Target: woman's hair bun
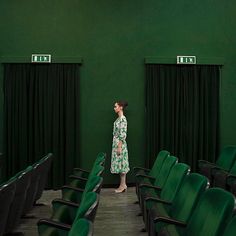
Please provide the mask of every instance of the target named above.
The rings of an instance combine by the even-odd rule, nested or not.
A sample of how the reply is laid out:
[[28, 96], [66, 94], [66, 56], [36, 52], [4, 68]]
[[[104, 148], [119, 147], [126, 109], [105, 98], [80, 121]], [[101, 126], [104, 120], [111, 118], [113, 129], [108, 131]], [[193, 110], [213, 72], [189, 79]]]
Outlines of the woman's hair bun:
[[118, 101], [117, 103], [118, 105], [124, 107], [122, 108], [126, 108], [128, 106], [128, 102], [126, 101]]

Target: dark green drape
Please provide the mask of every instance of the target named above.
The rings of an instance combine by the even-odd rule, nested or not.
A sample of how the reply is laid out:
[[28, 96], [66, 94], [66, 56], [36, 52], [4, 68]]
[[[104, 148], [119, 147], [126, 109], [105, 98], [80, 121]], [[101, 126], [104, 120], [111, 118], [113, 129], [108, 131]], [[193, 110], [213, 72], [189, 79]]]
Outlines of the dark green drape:
[[24, 169], [28, 165], [32, 164], [48, 152], [52, 152], [54, 155], [53, 165], [50, 174], [48, 187], [58, 188], [65, 183], [66, 178], [73, 168], [79, 164], [78, 158], [79, 138], [79, 65], [75, 64], [4, 64], [4, 74], [5, 130], [5, 143], [6, 171], [7, 178], [13, 175], [18, 171]]
[[195, 65], [164, 65], [148, 64], [146, 67], [146, 104], [147, 152], [146, 165], [151, 166], [158, 152], [163, 149], [170, 151], [172, 155], [176, 155], [180, 161], [190, 164], [193, 170], [196, 170], [197, 159], [205, 159], [213, 162], [218, 153], [219, 125], [219, 94], [220, 72], [219, 66]]

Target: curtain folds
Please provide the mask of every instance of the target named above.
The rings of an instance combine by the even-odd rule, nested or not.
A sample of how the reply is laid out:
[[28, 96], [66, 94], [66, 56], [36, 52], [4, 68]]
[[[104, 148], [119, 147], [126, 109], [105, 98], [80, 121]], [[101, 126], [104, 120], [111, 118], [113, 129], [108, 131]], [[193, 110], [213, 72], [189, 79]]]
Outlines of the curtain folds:
[[181, 65], [166, 65], [148, 64], [146, 67], [146, 126], [147, 154], [146, 165], [151, 166], [158, 152], [163, 149], [167, 150], [178, 157], [180, 161], [190, 164], [193, 170], [196, 170], [197, 159], [205, 159], [213, 162], [218, 153], [219, 131], [219, 90], [220, 70], [219, 66]]
[[52, 152], [54, 156], [53, 164], [49, 179], [49, 188], [57, 188], [64, 184], [68, 175], [75, 166], [79, 164], [78, 155], [79, 157], [79, 65], [75, 64], [4, 64], [4, 79], [5, 125], [5, 145], [6, 167], [7, 177], [14, 175], [18, 171], [24, 169], [28, 165], [32, 164], [48, 152]]

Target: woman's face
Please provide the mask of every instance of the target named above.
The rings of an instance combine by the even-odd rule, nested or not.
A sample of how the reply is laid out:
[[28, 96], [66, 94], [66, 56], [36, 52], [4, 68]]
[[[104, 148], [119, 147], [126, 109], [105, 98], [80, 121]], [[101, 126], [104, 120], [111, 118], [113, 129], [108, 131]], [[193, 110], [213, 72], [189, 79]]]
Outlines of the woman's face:
[[114, 105], [114, 109], [115, 113], [118, 113], [123, 109], [121, 105], [120, 107], [116, 102]]

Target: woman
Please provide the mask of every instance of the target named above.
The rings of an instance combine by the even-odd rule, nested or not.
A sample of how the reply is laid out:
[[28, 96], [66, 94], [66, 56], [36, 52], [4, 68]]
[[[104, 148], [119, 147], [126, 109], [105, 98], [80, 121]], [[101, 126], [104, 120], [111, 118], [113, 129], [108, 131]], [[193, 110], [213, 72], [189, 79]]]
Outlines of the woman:
[[125, 192], [127, 190], [126, 179], [126, 175], [129, 170], [128, 153], [126, 140], [127, 132], [127, 121], [125, 116], [124, 115], [124, 108], [128, 106], [128, 102], [120, 101], [115, 103], [114, 108], [115, 113], [117, 113], [118, 117], [114, 123], [113, 130], [113, 141], [112, 148], [111, 169], [111, 173], [116, 174], [120, 174], [120, 184], [118, 188], [114, 191], [117, 193]]

